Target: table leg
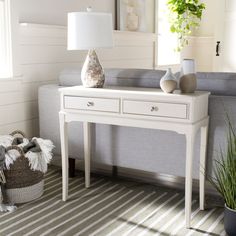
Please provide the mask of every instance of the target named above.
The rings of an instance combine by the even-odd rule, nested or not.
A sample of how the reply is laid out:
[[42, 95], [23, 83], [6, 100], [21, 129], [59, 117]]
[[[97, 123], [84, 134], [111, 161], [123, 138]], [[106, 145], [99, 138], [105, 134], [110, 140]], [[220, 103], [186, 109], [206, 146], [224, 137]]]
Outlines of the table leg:
[[200, 155], [200, 167], [199, 180], [200, 184], [199, 185], [200, 189], [199, 190], [200, 208], [202, 210], [204, 210], [205, 196], [205, 180], [206, 162], [207, 142], [208, 132], [208, 124], [207, 126], [201, 127], [201, 138]]
[[69, 158], [69, 177], [71, 178], [75, 177], [75, 159], [73, 158]]
[[190, 228], [191, 226], [191, 216], [192, 198], [192, 179], [193, 159], [194, 151], [195, 133], [194, 135], [192, 131], [191, 133], [187, 134], [186, 135], [186, 168], [185, 173], [186, 171], [185, 178], [185, 216], [186, 228]]
[[63, 113], [59, 113], [60, 130], [61, 148], [62, 167], [62, 200], [65, 201], [67, 200], [68, 196], [68, 129], [68, 125], [65, 120], [65, 114]]
[[86, 188], [90, 187], [90, 160], [91, 152], [90, 154], [91, 142], [91, 123], [87, 122], [85, 122], [83, 123], [84, 139], [84, 152], [85, 170], [85, 186]]

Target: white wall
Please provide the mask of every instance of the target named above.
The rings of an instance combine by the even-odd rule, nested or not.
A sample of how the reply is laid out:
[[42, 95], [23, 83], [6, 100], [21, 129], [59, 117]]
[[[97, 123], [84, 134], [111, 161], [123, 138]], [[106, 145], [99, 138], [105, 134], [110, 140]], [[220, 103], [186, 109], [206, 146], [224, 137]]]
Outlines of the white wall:
[[[216, 41], [220, 41], [220, 55], [219, 57], [215, 57], [215, 68], [217, 71], [232, 72], [236, 72], [236, 61], [235, 57], [236, 47], [235, 41], [236, 43], [236, 1], [234, 0], [225, 0], [218, 8], [218, 12], [221, 12], [222, 18], [218, 17], [217, 28], [216, 33]], [[222, 12], [224, 13], [222, 16]]]
[[[24, 131], [29, 137], [38, 135], [38, 87], [44, 84], [57, 83], [58, 76], [61, 71], [66, 68], [70, 68], [81, 67], [86, 56], [86, 52], [74, 51], [66, 51], [66, 26], [55, 26], [31, 24], [22, 24], [18, 26], [18, 38], [17, 45], [19, 54], [18, 59], [20, 75], [18, 77], [0, 80], [0, 134], [7, 134], [16, 129]], [[98, 50], [98, 54], [104, 67], [153, 68], [154, 64], [154, 53], [155, 55], [154, 44], [155, 38], [153, 34], [142, 35], [142, 33], [114, 32], [115, 45], [114, 49]]]
[[217, 13], [217, 1], [223, 1], [221, 0], [202, 0], [202, 2], [204, 2], [206, 6], [206, 8], [203, 13], [199, 29], [194, 32], [194, 36], [199, 36], [203, 37], [214, 36], [215, 30], [216, 18], [218, 17], [216, 13]]
[[[14, 78], [4, 79], [0, 79], [0, 134], [6, 134], [16, 129], [21, 129], [29, 136], [38, 135], [38, 107], [37, 105], [38, 87], [44, 84], [55, 83], [58, 77], [59, 72], [65, 68], [79, 66], [83, 61], [85, 56], [85, 52], [68, 52], [66, 49], [66, 28], [61, 26], [57, 27], [53, 26], [37, 25], [27, 25], [23, 26], [18, 24], [18, 18], [20, 22], [43, 23], [61, 25], [66, 25], [66, 13], [70, 11], [77, 11], [84, 10], [89, 4], [97, 11], [114, 12], [114, 0], [98, 0], [94, 1], [76, 0], [12, 0], [11, 5], [13, 32], [13, 48], [14, 70]], [[104, 65], [108, 67], [126, 67], [124, 66], [137, 67], [152, 68], [154, 63], [154, 37], [149, 37], [149, 41], [138, 34], [133, 36], [133, 34], [123, 40], [124, 38], [122, 34], [117, 33], [116, 42], [118, 46], [123, 48], [123, 52], [118, 48], [114, 48], [114, 51], [98, 51], [101, 55]], [[129, 54], [128, 58], [126, 52]]]
[[[192, 37], [189, 37], [189, 43], [183, 50], [181, 54], [182, 58], [191, 58], [196, 59], [197, 71], [207, 71], [205, 72], [213, 71], [214, 67], [214, 59], [215, 51], [216, 35], [215, 37], [217, 26], [218, 20], [220, 12], [218, 12], [218, 7], [219, 3], [216, 3], [216, 0], [203, 0], [201, 1], [205, 3], [206, 8], [203, 12], [202, 18], [200, 23], [200, 27], [193, 33]], [[218, 1], [224, 1], [222, 0], [217, 0]]]
[[14, 8], [16, 8], [18, 12], [19, 18], [19, 22], [38, 23], [45, 24], [62, 25], [66, 25], [67, 19], [67, 13], [73, 11], [85, 11], [88, 6], [92, 6], [93, 9], [97, 11], [111, 12], [114, 17], [115, 5], [115, 0], [12, 0], [13, 5], [14, 3]]
[[[196, 70], [201, 71], [232, 72], [236, 72], [236, 65], [234, 51], [235, 53], [235, 44], [236, 36], [235, 38], [236, 6], [236, 0], [202, 0], [206, 5], [201, 22], [200, 28], [194, 32], [193, 37], [190, 37], [189, 43], [184, 49], [182, 53], [182, 57], [187, 58], [195, 58], [198, 66]], [[220, 56], [216, 56], [216, 49], [217, 41], [220, 41]]]

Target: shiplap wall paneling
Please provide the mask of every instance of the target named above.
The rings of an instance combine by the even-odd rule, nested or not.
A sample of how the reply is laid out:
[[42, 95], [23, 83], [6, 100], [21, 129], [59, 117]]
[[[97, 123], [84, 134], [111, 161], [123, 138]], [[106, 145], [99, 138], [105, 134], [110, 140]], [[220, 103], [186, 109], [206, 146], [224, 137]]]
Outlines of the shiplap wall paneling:
[[19, 91], [19, 89], [21, 85], [21, 80], [19, 79], [0, 79], [0, 93], [5, 93]]
[[[64, 63], [72, 63], [74, 62], [83, 63], [86, 56], [86, 51], [67, 51], [65, 46], [55, 45], [21, 45], [20, 49], [22, 65], [41, 64]], [[132, 46], [126, 45], [128, 46], [123, 46], [115, 47], [111, 49], [98, 49], [97, 52], [101, 61], [105, 62], [107, 61], [126, 60], [131, 61], [134, 59], [138, 60], [142, 60], [147, 59], [150, 63], [150, 68], [152, 68], [153, 58], [153, 48], [150, 46], [140, 47], [142, 46]]]
[[32, 137], [36, 136], [39, 132], [38, 123], [39, 123], [38, 119], [35, 119], [33, 118], [31, 119], [18, 122], [11, 123], [9, 124], [7, 123], [3, 125], [0, 125], [0, 134], [10, 134], [12, 131], [17, 130], [22, 130], [27, 136], [28, 137]]
[[[77, 67], [82, 65], [85, 59], [87, 52], [85, 51], [66, 51], [66, 28], [62, 27], [28, 24], [21, 24], [21, 54], [23, 55], [22, 62], [22, 66], [25, 67], [24, 71], [28, 71], [29, 64], [50, 64], [54, 63], [55, 70], [57, 71], [67, 64], [71, 64], [73, 67], [77, 62]], [[136, 32], [128, 32], [114, 31], [114, 41], [115, 47], [111, 49], [96, 50], [104, 67], [122, 67], [153, 68], [155, 56], [155, 34], [147, 34]], [[57, 76], [52, 70], [52, 75]], [[48, 73], [48, 68], [45, 69]]]
[[33, 101], [31, 102], [27, 102], [17, 103], [6, 105], [2, 105], [0, 108], [0, 115], [1, 113], [0, 120], [0, 125], [15, 123], [28, 120], [37, 118], [38, 116], [38, 110], [37, 101]]
[[[29, 137], [39, 135], [38, 118], [38, 89], [42, 84], [56, 83], [60, 72], [66, 68], [76, 68], [81, 67], [85, 59], [87, 51], [67, 51], [66, 46], [67, 42], [66, 35], [66, 27], [58, 26], [31, 24], [20, 24], [18, 37], [19, 67], [22, 75], [16, 79], [0, 80], [0, 134], [6, 134], [16, 129], [20, 129], [26, 133]], [[139, 33], [114, 31], [114, 39], [115, 47], [111, 49], [97, 50], [100, 60], [104, 67], [111, 68], [152, 68], [155, 64], [155, 36], [152, 34], [147, 34]]]

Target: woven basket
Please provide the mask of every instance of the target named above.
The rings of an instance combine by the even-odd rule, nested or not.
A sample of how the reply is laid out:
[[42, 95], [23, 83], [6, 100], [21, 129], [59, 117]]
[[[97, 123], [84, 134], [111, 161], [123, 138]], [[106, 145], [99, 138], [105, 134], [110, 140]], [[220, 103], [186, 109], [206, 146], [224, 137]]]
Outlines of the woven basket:
[[[43, 188], [44, 184], [43, 179], [43, 173], [39, 171], [34, 171], [30, 169], [29, 161], [25, 156], [23, 150], [17, 146], [13, 145], [6, 148], [6, 152], [14, 149], [18, 151], [20, 155], [13, 164], [11, 164], [9, 170], [3, 170], [6, 178], [6, 183], [7, 195], [10, 202], [15, 203], [22, 203], [30, 201], [40, 197], [43, 193]], [[16, 135], [26, 136], [20, 131], [14, 131], [11, 135], [16, 136]]]

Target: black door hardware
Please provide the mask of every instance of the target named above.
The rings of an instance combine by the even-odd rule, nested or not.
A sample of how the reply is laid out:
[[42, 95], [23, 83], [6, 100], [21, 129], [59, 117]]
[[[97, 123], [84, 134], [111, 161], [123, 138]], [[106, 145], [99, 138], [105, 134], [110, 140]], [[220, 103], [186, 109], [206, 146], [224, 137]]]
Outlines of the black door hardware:
[[220, 50], [220, 41], [217, 41], [216, 48], [216, 56], [220, 56], [219, 52]]

